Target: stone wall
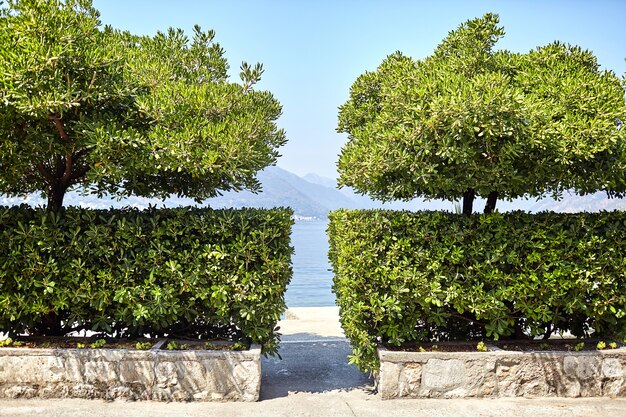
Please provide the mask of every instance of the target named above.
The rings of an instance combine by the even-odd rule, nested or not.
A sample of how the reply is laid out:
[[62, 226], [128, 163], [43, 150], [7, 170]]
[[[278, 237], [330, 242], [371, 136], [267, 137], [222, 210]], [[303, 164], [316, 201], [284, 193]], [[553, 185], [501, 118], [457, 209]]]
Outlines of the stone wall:
[[169, 351], [154, 349], [147, 351], [139, 351], [116, 349], [40, 349], [0, 348], [0, 398], [38, 397], [43, 398], [92, 398], [111, 399], [122, 398], [136, 400], [187, 401], [191, 400], [210, 401], [258, 401], [261, 379], [260, 346], [254, 346], [248, 351]]
[[540, 397], [551, 396], [574, 397], [621, 397], [626, 396], [626, 348], [598, 351], [564, 352], [517, 352], [503, 351], [454, 353], [440, 352], [407, 352], [391, 351], [381, 348], [379, 354], [381, 365], [378, 377], [378, 389], [383, 399], [402, 398], [453, 398], [476, 397]]

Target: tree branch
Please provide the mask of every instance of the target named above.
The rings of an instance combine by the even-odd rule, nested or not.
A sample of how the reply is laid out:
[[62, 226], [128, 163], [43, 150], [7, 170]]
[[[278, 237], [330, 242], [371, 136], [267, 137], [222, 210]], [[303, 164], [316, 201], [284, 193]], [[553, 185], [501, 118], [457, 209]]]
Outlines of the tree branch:
[[450, 315], [451, 316], [465, 321], [469, 323], [476, 323], [481, 324], [477, 319], [473, 319], [466, 317], [463, 315], [455, 312], [451, 312]]
[[37, 168], [41, 175], [47, 180], [51, 183], [55, 180], [54, 179], [52, 175], [46, 168], [43, 163], [39, 162], [37, 165]]
[[85, 175], [92, 168], [88, 166], [86, 166], [74, 172], [70, 177], [68, 181], [68, 185], [72, 185], [77, 184], [81, 182]]
[[69, 181], [73, 164], [73, 151], [71, 152], [67, 152], [65, 158], [65, 169], [63, 173], [62, 180], [65, 184]]
[[59, 133], [60, 137], [65, 141], [69, 141], [70, 139], [64, 128], [61, 118], [58, 114], [52, 114], [48, 116], [48, 119], [54, 122], [56, 128]]
[[63, 180], [67, 182], [68, 185], [73, 185], [79, 183], [87, 172], [92, 168], [88, 164], [79, 169], [77, 169], [72, 172], [72, 170], [77, 164], [79, 159], [85, 155], [89, 153], [89, 149], [83, 148], [75, 152], [73, 151], [71, 155], [66, 156], [66, 169], [63, 178]]
[[55, 154], [56, 177], [62, 177], [65, 170], [65, 164], [63, 160], [63, 157], [57, 154], [56, 156]]
[[86, 148], [81, 148], [83, 149], [80, 149], [74, 153], [75, 157], [74, 156], [75, 160], [81, 159], [80, 158], [83, 156], [87, 155], [89, 152], [90, 151]]
[[27, 140], [28, 136], [26, 130], [26, 126], [24, 122], [20, 123], [17, 126], [18, 132], [19, 130], [20, 137], [24, 142]]
[[486, 214], [493, 213], [495, 209], [499, 192], [497, 191], [493, 191], [489, 193], [484, 210], [485, 215]]
[[89, 85], [87, 89], [88, 92], [90, 92], [94, 85], [96, 80], [97, 74], [96, 70], [95, 72], [94, 70], [92, 78]]

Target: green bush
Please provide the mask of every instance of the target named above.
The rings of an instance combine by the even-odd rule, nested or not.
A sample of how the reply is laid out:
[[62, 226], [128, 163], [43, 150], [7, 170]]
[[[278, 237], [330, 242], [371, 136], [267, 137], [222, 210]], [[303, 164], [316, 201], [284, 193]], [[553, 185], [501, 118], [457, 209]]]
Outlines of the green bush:
[[515, 213], [465, 216], [438, 212], [349, 211], [341, 210], [331, 213], [328, 232], [330, 240], [330, 258], [335, 276], [334, 289], [340, 309], [342, 325], [354, 348], [352, 359], [362, 370], [377, 370], [376, 347], [380, 344], [396, 345], [416, 341], [472, 340], [548, 336], [553, 333], [569, 331], [577, 337], [602, 336], [623, 339], [626, 328], [626, 212], [615, 212], [568, 214], [543, 213], [537, 214]]
[[86, 329], [117, 337], [174, 335], [180, 337], [221, 337], [233, 340], [261, 343], [268, 354], [276, 352], [279, 340], [275, 330], [276, 324], [285, 308], [284, 293], [291, 277], [291, 211], [287, 209], [214, 210], [192, 208], [135, 210], [92, 210], [72, 208], [56, 213], [23, 207], [0, 208], [0, 331], [12, 334], [61, 335]]

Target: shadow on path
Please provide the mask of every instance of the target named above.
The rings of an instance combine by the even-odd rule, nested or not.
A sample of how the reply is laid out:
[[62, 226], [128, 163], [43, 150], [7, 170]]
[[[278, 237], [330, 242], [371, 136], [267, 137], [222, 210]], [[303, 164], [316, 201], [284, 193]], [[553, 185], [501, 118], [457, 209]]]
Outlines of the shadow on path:
[[285, 397], [291, 392], [320, 393], [335, 390], [345, 390], [362, 389], [369, 393], [374, 391], [374, 381], [369, 375], [361, 372], [353, 365], [348, 365], [348, 356], [351, 352], [351, 346], [346, 339], [335, 337], [326, 337], [311, 333], [299, 333], [284, 336], [279, 350], [282, 360], [277, 357], [262, 358], [262, 377], [261, 400]]

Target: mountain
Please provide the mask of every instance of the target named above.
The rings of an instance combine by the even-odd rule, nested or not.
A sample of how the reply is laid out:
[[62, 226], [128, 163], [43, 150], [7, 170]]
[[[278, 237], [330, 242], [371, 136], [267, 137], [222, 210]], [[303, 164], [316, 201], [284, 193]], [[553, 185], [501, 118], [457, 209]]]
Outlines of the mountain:
[[297, 216], [324, 218], [328, 211], [340, 208], [357, 208], [357, 203], [334, 188], [308, 181], [279, 167], [267, 167], [257, 175], [262, 185], [262, 192], [257, 194], [246, 191], [225, 193], [221, 196], [207, 200], [208, 204], [213, 207], [233, 207], [237, 208], [244, 207], [263, 207], [267, 208], [285, 206], [291, 207]]
[[[325, 218], [329, 211], [341, 208], [381, 208], [399, 210], [443, 210], [454, 211], [454, 204], [448, 201], [434, 201], [426, 202], [420, 199], [415, 199], [409, 202], [400, 202], [382, 203], [356, 193], [348, 187], [344, 187], [340, 190], [336, 189], [336, 180], [314, 174], [310, 174], [300, 177], [279, 167], [268, 167], [257, 175], [262, 185], [262, 192], [255, 194], [248, 191], [225, 193], [221, 196], [207, 200], [199, 205], [219, 208], [266, 207], [291, 207], [297, 217], [314, 218]], [[583, 197], [566, 193], [559, 202], [549, 198], [538, 200], [518, 199], [511, 202], [499, 201], [497, 207], [499, 211], [523, 210], [533, 212], [546, 211], [567, 212], [613, 210], [617, 209], [626, 210], [626, 199], [607, 199], [606, 194], [601, 192]], [[110, 197], [99, 199], [92, 195], [84, 196], [76, 192], [67, 193], [65, 200], [66, 207], [71, 205], [93, 208], [122, 207], [127, 206], [146, 208], [150, 205], [170, 207], [197, 205], [192, 199], [174, 197], [162, 200], [139, 197], [131, 197], [119, 200]], [[11, 198], [0, 195], [0, 205], [12, 205], [26, 203], [35, 206], [45, 206], [45, 201], [37, 195], [30, 195], [24, 198]], [[484, 204], [483, 200], [477, 199], [474, 204], [475, 210], [480, 211]]]
[[[313, 182], [307, 180], [278, 167], [269, 167], [258, 173], [257, 177], [262, 185], [262, 192], [256, 194], [249, 191], [233, 192], [225, 192], [222, 196], [206, 200], [200, 205], [218, 208], [228, 208], [257, 207], [261, 208], [284, 207], [291, 207], [296, 215], [302, 217], [325, 218], [328, 212], [340, 208], [355, 208], [364, 207], [358, 202], [334, 188], [334, 180], [312, 175], [308, 176]], [[192, 199], [174, 197], [163, 200], [138, 197], [130, 197], [120, 200], [110, 197], [98, 198], [92, 195], [82, 195], [77, 192], [69, 192], [65, 198], [65, 206], [79, 206], [93, 208], [121, 207], [128, 206], [140, 208], [146, 208], [150, 205], [170, 207], [180, 206], [197, 205]], [[0, 205], [14, 205], [24, 203], [35, 206], [45, 206], [45, 200], [37, 195], [33, 194], [23, 198], [0, 196]]]
[[331, 188], [336, 188], [337, 180], [330, 178], [321, 176], [317, 174], [313, 173], [308, 173], [301, 178], [311, 183], [320, 185]]
[[533, 212], [548, 211], [571, 213], [578, 212], [591, 212], [621, 210], [626, 210], [626, 199], [609, 199], [605, 192], [597, 192], [593, 194], [584, 196], [569, 193], [564, 195], [560, 201], [555, 201], [554, 199], [548, 198], [537, 201], [529, 210]]
[[369, 197], [357, 194], [350, 187], [344, 187], [338, 191], [336, 187], [336, 180], [311, 173], [301, 177], [278, 167], [268, 167], [257, 175], [262, 184], [262, 193], [254, 194], [246, 191], [236, 193], [232, 192], [226, 193], [221, 197], [208, 200], [209, 205], [215, 207], [265, 207], [288, 206], [292, 208], [297, 216], [306, 217], [325, 218], [328, 212], [341, 208], [355, 209], [360, 208], [380, 208], [400, 210], [412, 210], [427, 209], [436, 210], [445, 209], [450, 210], [452, 206], [450, 202], [424, 202], [418, 199], [408, 202], [397, 202], [383, 203], [373, 200]]
[[[334, 188], [310, 182], [296, 175], [278, 167], [269, 167], [257, 174], [262, 186], [262, 192], [255, 194], [249, 191], [233, 192], [225, 192], [222, 196], [206, 200], [200, 205], [221, 208], [261, 207], [265, 208], [280, 207], [291, 207], [296, 215], [302, 217], [325, 218], [328, 211], [340, 208], [356, 208], [360, 205]], [[151, 205], [168, 207], [198, 205], [193, 199], [173, 197], [163, 200], [140, 197], [130, 197], [120, 200], [110, 197], [98, 198], [92, 195], [82, 195], [77, 192], [69, 192], [65, 198], [65, 205], [95, 208], [122, 207], [129, 206], [143, 209]], [[45, 200], [37, 195], [33, 194], [23, 198], [0, 196], [0, 205], [15, 205], [24, 203], [35, 206], [45, 206]]]
[[[384, 203], [370, 198], [369, 196], [358, 194], [350, 187], [343, 187], [337, 190], [353, 202], [353, 206], [349, 208], [375, 209], [375, 208], [395, 210], [412, 210], [412, 211], [425, 209], [432, 210], [451, 210], [453, 206], [450, 202], [437, 200], [427, 202], [421, 199], [415, 199], [409, 202], [396, 201]], [[337, 181], [334, 179], [323, 177], [313, 173], [309, 173], [302, 177], [309, 182], [336, 189]]]
[[[559, 201], [548, 197], [537, 200], [520, 198], [512, 201], [498, 201], [497, 206], [498, 210], [502, 212], [517, 210], [532, 212], [551, 211], [564, 213], [609, 211], [616, 210], [626, 210], [626, 199], [608, 199], [605, 192], [599, 192], [586, 196], [581, 196], [566, 192]], [[410, 202], [397, 202], [383, 203], [369, 199], [369, 197], [357, 194], [350, 187], [343, 187], [340, 192], [351, 199], [358, 208], [384, 208], [398, 210], [443, 210], [454, 211], [454, 203], [438, 200], [426, 202], [420, 199], [416, 199]], [[330, 187], [336, 186], [336, 180], [319, 176], [315, 174], [307, 174], [303, 178], [310, 182]], [[475, 211], [481, 211], [485, 203], [484, 199], [477, 198], [474, 203]]]

